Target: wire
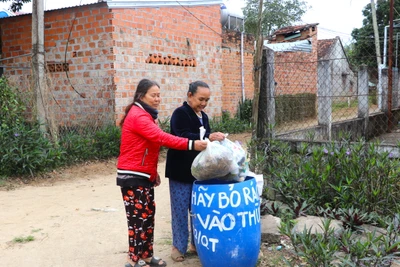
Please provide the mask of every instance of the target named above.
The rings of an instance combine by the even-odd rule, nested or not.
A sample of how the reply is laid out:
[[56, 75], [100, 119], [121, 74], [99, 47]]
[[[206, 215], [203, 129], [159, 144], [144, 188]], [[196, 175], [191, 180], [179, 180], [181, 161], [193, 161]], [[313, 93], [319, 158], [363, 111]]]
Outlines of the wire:
[[222, 37], [222, 35], [213, 29], [200, 19], [196, 16], [189, 10], [185, 7], [178, 1], [176, 1], [177, 3], [191, 15], [204, 25], [214, 32], [218, 35]]
[[[73, 20], [71, 26], [68, 37], [66, 44], [64, 60], [65, 65], [67, 62], [67, 57], [68, 47], [72, 32], [76, 19], [76, 15], [75, 15]], [[68, 81], [72, 88], [80, 97], [85, 98], [85, 96], [81, 94], [81, 93], [77, 91], [71, 81], [69, 76], [68, 71], [66, 68], [65, 71]], [[80, 2], [81, 4], [82, 0]]]
[[6, 60], [18, 58], [27, 56], [31, 56], [33, 54], [31, 53], [27, 53], [29, 54], [17, 55], [19, 56], [4, 58], [0, 59], [0, 63], [2, 61], [6, 61]]

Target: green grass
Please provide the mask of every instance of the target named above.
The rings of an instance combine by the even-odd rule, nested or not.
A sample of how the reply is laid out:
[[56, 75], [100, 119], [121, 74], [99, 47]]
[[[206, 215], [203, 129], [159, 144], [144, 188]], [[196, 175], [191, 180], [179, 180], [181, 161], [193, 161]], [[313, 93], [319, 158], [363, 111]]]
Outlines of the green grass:
[[351, 100], [350, 102], [350, 106], [349, 103], [346, 101], [333, 103], [332, 106], [332, 111], [336, 111], [343, 108], [353, 107], [357, 107], [358, 103], [358, 101], [356, 100]]
[[24, 243], [31, 242], [35, 240], [35, 237], [30, 235], [26, 237], [20, 236], [22, 237], [17, 237], [13, 239], [13, 243]]
[[158, 241], [157, 244], [164, 245], [172, 245], [172, 239], [170, 238], [162, 238], [161, 241]]

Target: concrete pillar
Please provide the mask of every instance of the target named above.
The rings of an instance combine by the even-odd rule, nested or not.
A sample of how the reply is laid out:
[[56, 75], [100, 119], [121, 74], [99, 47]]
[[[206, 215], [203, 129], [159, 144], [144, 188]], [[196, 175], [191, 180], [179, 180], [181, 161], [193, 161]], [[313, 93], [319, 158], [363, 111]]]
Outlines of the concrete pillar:
[[332, 115], [332, 71], [330, 67], [331, 63], [329, 60], [318, 61], [318, 84], [317, 95], [318, 117], [318, 125], [324, 127], [323, 136], [324, 140], [325, 139], [331, 140]]
[[380, 75], [381, 88], [378, 97], [379, 100], [380, 98], [379, 105], [381, 111], [387, 113], [388, 111], [388, 97], [387, 99], [388, 93], [388, 69], [386, 68], [382, 69], [381, 70], [381, 77]]
[[399, 70], [398, 68], [393, 68], [393, 77], [392, 96], [392, 109], [395, 109], [399, 107]]
[[274, 127], [270, 127], [275, 125], [275, 118], [276, 114], [275, 105], [275, 89], [274, 68], [274, 51], [270, 50], [271, 49], [266, 49], [267, 54], [266, 55], [268, 64], [267, 69], [268, 80], [267, 93], [267, 118], [268, 124], [267, 135], [272, 138], [274, 138], [275, 134], [275, 132]]
[[369, 100], [368, 102], [369, 91], [368, 80], [369, 82], [368, 75], [367, 67], [366, 65], [362, 65], [358, 73], [358, 118], [363, 118], [364, 120], [363, 137], [367, 138], [368, 129], [369, 113]]

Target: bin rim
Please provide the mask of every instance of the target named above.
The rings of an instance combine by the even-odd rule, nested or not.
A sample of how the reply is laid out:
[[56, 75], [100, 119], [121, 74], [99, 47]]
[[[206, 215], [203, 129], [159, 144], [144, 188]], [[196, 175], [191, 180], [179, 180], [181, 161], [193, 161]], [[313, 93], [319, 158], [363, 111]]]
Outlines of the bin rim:
[[234, 184], [251, 181], [253, 178], [255, 181], [255, 177], [250, 176], [246, 176], [244, 180], [242, 181], [231, 181], [221, 180], [217, 178], [205, 180], [196, 180], [192, 183], [194, 184], [199, 185], [219, 185]]

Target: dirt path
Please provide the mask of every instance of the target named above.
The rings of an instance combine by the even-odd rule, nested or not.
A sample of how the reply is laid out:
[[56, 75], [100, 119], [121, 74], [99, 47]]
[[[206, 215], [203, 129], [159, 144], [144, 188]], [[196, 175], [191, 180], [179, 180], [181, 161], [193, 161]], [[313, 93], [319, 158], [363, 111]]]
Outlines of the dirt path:
[[[119, 188], [115, 184], [115, 166], [113, 162], [106, 162], [77, 167], [74, 172], [81, 175], [66, 181], [63, 176], [71, 176], [71, 173], [61, 173], [56, 182], [50, 185], [35, 185], [25, 186], [12, 191], [0, 191], [0, 266], [8, 267], [35, 266], [39, 267], [94, 266], [124, 266], [125, 262], [127, 245], [126, 224]], [[168, 180], [162, 179], [162, 185], [156, 188], [156, 199], [157, 207], [155, 241], [155, 249], [156, 255], [160, 256], [168, 261], [168, 266], [201, 266], [197, 257], [187, 259], [184, 263], [173, 263], [169, 256], [171, 240], [169, 196]], [[16, 238], [23, 237], [33, 236], [36, 240], [24, 243], [12, 242]], [[164, 161], [158, 165], [160, 174], [164, 173]]]
[[[0, 267], [95, 267], [125, 266], [127, 243], [127, 228], [123, 205], [120, 194], [119, 187], [115, 185], [115, 161], [104, 162], [78, 166], [51, 174], [51, 178], [28, 185], [20, 186], [10, 191], [0, 190]], [[197, 257], [187, 258], [184, 262], [176, 263], [170, 259], [171, 235], [168, 179], [162, 179], [162, 184], [155, 189], [157, 207], [155, 239], [155, 254], [168, 261], [168, 266], [186, 266], [201, 267], [200, 262]], [[26, 238], [33, 235], [34, 241], [22, 243], [14, 241], [18, 238]], [[159, 165], [159, 172], [163, 177], [165, 165], [163, 160]], [[231, 140], [243, 140], [232, 135]], [[249, 138], [249, 133], [241, 137]]]

